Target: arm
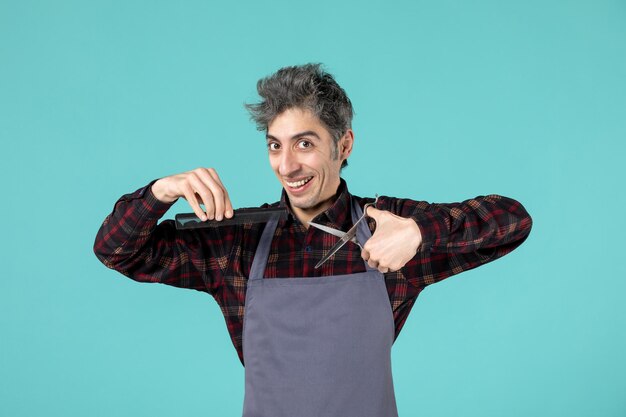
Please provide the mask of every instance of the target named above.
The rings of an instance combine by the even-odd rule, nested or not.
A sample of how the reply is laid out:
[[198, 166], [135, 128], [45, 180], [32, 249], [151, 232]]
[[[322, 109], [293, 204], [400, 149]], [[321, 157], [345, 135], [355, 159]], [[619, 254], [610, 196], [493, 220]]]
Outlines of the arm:
[[[490, 262], [511, 252], [525, 241], [529, 234], [532, 226], [532, 219], [520, 202], [498, 195], [477, 196], [459, 203], [441, 204], [385, 197], [379, 199], [378, 209], [390, 212], [387, 217], [399, 217], [392, 221], [388, 221], [390, 230], [395, 224], [420, 235], [415, 239], [404, 239], [404, 248], [409, 247], [410, 260], [401, 266], [402, 272], [410, 282], [422, 289], [426, 286], [444, 279], [450, 276]], [[405, 219], [412, 219], [419, 229], [412, 228], [413, 224], [407, 224]], [[374, 213], [375, 218], [382, 214], [368, 209]]]
[[234, 241], [225, 237], [233, 228], [220, 228], [219, 235], [217, 228], [176, 231], [174, 220], [164, 220], [157, 226], [157, 222], [174, 203], [161, 201], [154, 195], [152, 185], [158, 180], [153, 180], [147, 185], [132, 193], [124, 195], [115, 203], [113, 211], [105, 219], [97, 233], [94, 244], [94, 253], [103, 264], [138, 282], [153, 282], [208, 292], [214, 295], [224, 272], [220, 265], [225, 266], [230, 249], [227, 243]]

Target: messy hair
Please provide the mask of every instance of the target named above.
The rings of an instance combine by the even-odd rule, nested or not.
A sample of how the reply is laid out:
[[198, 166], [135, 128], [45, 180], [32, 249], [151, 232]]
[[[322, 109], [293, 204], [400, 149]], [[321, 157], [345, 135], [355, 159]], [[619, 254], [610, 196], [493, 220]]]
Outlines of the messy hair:
[[[354, 111], [351, 102], [343, 88], [339, 86], [331, 74], [324, 70], [321, 63], [309, 63], [304, 65], [283, 67], [273, 74], [257, 81], [257, 90], [262, 102], [243, 105], [249, 111], [251, 120], [255, 122], [258, 130], [267, 131], [268, 125], [280, 114], [284, 111], [293, 108], [308, 110], [318, 117], [329, 132], [333, 140], [334, 145], [333, 159], [338, 157], [338, 145], [339, 140], [351, 126]], [[347, 160], [344, 160], [340, 168], [347, 166]]]

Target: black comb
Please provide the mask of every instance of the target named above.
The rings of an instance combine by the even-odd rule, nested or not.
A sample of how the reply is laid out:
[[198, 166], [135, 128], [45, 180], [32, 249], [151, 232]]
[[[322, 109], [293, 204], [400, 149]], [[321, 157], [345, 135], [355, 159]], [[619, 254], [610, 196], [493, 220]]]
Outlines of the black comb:
[[235, 209], [233, 217], [229, 218], [224, 217], [222, 221], [212, 220], [203, 221], [193, 213], [184, 213], [175, 215], [175, 219], [176, 229], [180, 230], [231, 225], [235, 225], [247, 223], [253, 223], [266, 222], [275, 217], [279, 219], [285, 218], [288, 212], [286, 207], [269, 207], [267, 208], [247, 208]]

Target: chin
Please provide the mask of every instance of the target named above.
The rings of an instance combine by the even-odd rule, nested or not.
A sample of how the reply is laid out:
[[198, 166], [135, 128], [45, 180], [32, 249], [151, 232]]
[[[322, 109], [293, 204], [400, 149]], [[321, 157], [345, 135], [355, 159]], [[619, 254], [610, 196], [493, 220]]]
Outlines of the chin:
[[290, 199], [291, 205], [301, 209], [308, 209], [316, 207], [319, 203], [319, 196], [316, 195], [312, 196], [295, 196], [289, 195]]

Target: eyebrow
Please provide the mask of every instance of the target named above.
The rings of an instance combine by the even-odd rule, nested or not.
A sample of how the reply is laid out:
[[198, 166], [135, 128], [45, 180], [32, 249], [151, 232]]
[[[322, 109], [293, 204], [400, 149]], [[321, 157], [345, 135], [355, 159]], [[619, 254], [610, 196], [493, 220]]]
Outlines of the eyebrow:
[[[320, 139], [319, 135], [315, 132], [310, 130], [306, 131], [300, 132], [291, 137], [290, 140], [294, 140], [304, 136], [313, 136], [317, 138], [318, 139]], [[266, 135], [266, 140], [270, 139], [279, 141], [277, 138], [269, 134]]]

